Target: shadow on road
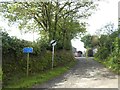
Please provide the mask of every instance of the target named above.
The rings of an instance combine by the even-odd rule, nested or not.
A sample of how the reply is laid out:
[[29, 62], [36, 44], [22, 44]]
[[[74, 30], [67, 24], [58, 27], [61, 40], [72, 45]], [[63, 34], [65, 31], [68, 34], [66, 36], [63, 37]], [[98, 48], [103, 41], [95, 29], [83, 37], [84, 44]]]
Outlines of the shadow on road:
[[[74, 67], [69, 70], [69, 71], [62, 75], [49, 81], [48, 82], [41, 85], [37, 85], [32, 88], [52, 88], [56, 87], [54, 88], [59, 87], [57, 88], [62, 87], [70, 87], [68, 88], [73, 87], [73, 88], [76, 87], [91, 87], [93, 86], [89, 86], [92, 85], [94, 86], [95, 83], [97, 88], [97, 84], [96, 82], [99, 81], [98, 83], [101, 84], [103, 83], [101, 82], [107, 83], [109, 82], [108, 88], [110, 84], [111, 86], [111, 81], [109, 80], [114, 80], [114, 79], [116, 80], [118, 78], [116, 74], [115, 76], [115, 74], [111, 72], [101, 64], [98, 62], [94, 60], [93, 61], [93, 57], [88, 58], [88, 59], [87, 61], [85, 57], [76, 57], [77, 63]], [[102, 88], [103, 86], [105, 84], [101, 85]], [[106, 80], [106, 82], [103, 81]], [[88, 85], [86, 85], [87, 83]], [[116, 84], [116, 81], [115, 82]]]
[[[87, 61], [86, 58], [87, 57], [76, 57], [76, 58], [78, 61], [77, 65], [74, 67], [73, 73], [80, 76], [81, 77], [89, 78], [96, 77], [98, 78], [96, 79], [100, 79], [101, 77], [111, 79], [116, 79], [117, 78], [114, 73], [110, 72], [106, 67], [105, 69], [105, 66], [94, 60], [93, 61], [94, 57], [89, 57]], [[79, 69], [76, 69], [77, 68]]]

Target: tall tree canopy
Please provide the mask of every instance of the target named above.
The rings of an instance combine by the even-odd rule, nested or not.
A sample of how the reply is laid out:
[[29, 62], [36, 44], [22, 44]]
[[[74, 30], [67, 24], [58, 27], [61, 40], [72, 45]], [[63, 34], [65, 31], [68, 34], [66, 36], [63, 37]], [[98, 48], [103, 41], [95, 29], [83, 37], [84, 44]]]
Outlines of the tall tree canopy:
[[80, 1], [71, 1], [71, 2], [64, 0], [65, 1], [58, 2], [54, 1], [48, 2], [18, 2], [8, 3], [10, 2], [2, 3], [1, 5], [2, 11], [4, 16], [12, 23], [16, 22], [18, 24], [19, 28], [26, 31], [26, 29], [31, 31], [34, 30], [35, 30], [41, 34], [45, 33], [44, 37], [48, 37], [49, 42], [52, 39], [57, 39], [61, 45], [62, 46], [64, 47], [65, 43], [70, 43], [70, 40], [75, 37], [78, 33], [82, 33], [85, 32], [85, 23], [79, 23], [81, 22], [77, 20], [81, 18], [86, 18], [92, 14], [95, 9], [95, 8], [97, 5], [92, 0]]

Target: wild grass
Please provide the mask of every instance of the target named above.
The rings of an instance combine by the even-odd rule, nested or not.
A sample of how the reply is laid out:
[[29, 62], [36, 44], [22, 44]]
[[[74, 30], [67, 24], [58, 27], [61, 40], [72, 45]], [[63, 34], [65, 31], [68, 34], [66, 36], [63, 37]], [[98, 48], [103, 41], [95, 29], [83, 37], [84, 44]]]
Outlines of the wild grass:
[[2, 79], [2, 67], [0, 67], [0, 82]]
[[74, 65], [75, 65], [75, 63], [77, 62], [73, 61], [69, 63], [65, 66], [61, 67], [57, 67], [52, 70], [53, 69], [44, 72], [33, 75], [27, 76], [29, 77], [25, 76], [20, 79], [19, 79], [15, 77], [13, 79], [11, 82], [12, 83], [5, 87], [8, 88], [30, 88], [36, 84], [41, 84], [58, 76], [64, 73], [68, 70]]

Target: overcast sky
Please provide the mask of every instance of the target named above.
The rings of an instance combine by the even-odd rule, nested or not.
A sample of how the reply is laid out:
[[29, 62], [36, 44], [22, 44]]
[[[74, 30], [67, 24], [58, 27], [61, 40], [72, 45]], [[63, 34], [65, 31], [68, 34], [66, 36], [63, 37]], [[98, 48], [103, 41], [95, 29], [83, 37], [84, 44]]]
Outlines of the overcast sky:
[[[118, 26], [118, 1], [120, 1], [120, 0], [105, 0], [101, 2], [100, 3], [98, 8], [100, 9], [96, 11], [95, 14], [94, 14], [89, 18], [87, 22], [89, 23], [89, 26], [87, 28], [88, 33], [92, 34], [92, 35], [96, 33], [94, 32], [98, 29], [99, 29], [108, 23], [114, 23], [116, 29]], [[72, 40], [72, 45], [77, 48], [77, 52], [79, 50], [84, 51], [85, 49], [84, 50], [84, 45], [81, 41], [80, 43], [80, 39], [74, 39], [76, 40]]]
[[[95, 14], [94, 14], [90, 17], [89, 18], [87, 21], [87, 24], [88, 22], [89, 26], [87, 26], [87, 29], [88, 33], [93, 34], [95, 34], [95, 31], [108, 23], [114, 23], [116, 29], [118, 25], [118, 1], [120, 1], [120, 0], [104, 0], [100, 2], [99, 5], [99, 10], [96, 11]], [[30, 38], [31, 35], [30, 34], [22, 35], [21, 35], [19, 30], [15, 27], [13, 27], [9, 28], [7, 24], [3, 18], [0, 18], [0, 26], [3, 26], [8, 29], [8, 28], [12, 30], [13, 31], [8, 33], [12, 36], [17, 36], [19, 38], [21, 37], [25, 39], [26, 40], [33, 40], [33, 37]], [[80, 43], [80, 39], [74, 39], [76, 40], [72, 40], [72, 45], [77, 48], [77, 52], [79, 50], [84, 51], [85, 49], [84, 50], [84, 45], [81, 41]], [[39, 36], [35, 36], [35, 40], [37, 37]]]

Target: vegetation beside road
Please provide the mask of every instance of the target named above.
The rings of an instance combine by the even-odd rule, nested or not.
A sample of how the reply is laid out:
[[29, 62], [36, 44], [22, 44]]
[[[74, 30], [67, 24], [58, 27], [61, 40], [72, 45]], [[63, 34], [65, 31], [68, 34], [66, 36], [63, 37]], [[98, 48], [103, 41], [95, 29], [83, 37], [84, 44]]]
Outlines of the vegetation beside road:
[[112, 23], [106, 25], [95, 33], [97, 34], [92, 36], [91, 35], [87, 35], [82, 38], [82, 40], [85, 44], [85, 48], [86, 47], [93, 49], [97, 49], [97, 53], [94, 55], [94, 59], [100, 62], [110, 69], [111, 70], [117, 73], [118, 74], [120, 74], [120, 50], [119, 52], [120, 48], [120, 29], [116, 29], [115, 31], [114, 26], [115, 25], [111, 24]]
[[[91, 1], [84, 2], [84, 1], [78, 2], [80, 1], [76, 1], [70, 2], [65, 0], [62, 2], [57, 2], [53, 1], [49, 2], [20, 2], [6, 3], [2, 3], [0, 7], [2, 8], [0, 12], [1, 15], [6, 19], [7, 19], [8, 23], [10, 26], [15, 25], [17, 25], [22, 35], [27, 32], [28, 33], [32, 33], [33, 37], [29, 36], [33, 38], [33, 42], [22, 40], [19, 39], [15, 37], [11, 37], [5, 32], [2, 32], [2, 40], [3, 58], [3, 87], [7, 87], [13, 85], [11, 84], [16, 83], [16, 80], [23, 82], [21, 80], [26, 74], [26, 67], [27, 69], [26, 62], [26, 53], [25, 55], [22, 51], [24, 47], [32, 47], [33, 49], [33, 53], [30, 53], [30, 58], [29, 73], [30, 77], [32, 75], [40, 74], [44, 72], [49, 71], [51, 68], [52, 48], [51, 44], [50, 46], [50, 41], [52, 40], [56, 40], [57, 42], [57, 46], [56, 44], [55, 49], [54, 68], [56, 68], [61, 67], [61, 72], [60, 73], [61, 73], [66, 70], [62, 69], [63, 66], [64, 68], [69, 62], [74, 62], [74, 59], [71, 48], [72, 50], [71, 40], [78, 36], [86, 32], [86, 27], [87, 23], [82, 21], [81, 22], [78, 20], [82, 19], [87, 18], [96, 10], [97, 5], [95, 2]], [[27, 85], [26, 87], [32, 84], [30, 83], [33, 82], [40, 82], [38, 81], [29, 81], [27, 78], [28, 82], [27, 81], [25, 82], [28, 83], [23, 85], [19, 84], [24, 87]], [[34, 40], [34, 35], [36, 32], [39, 36], [39, 37], [35, 42]], [[4, 28], [0, 28], [2, 30], [0, 31], [4, 31]], [[39, 75], [35, 76], [39, 78]], [[81, 13], [78, 12], [81, 11]], [[70, 7], [72, 6], [73, 8]], [[16, 78], [13, 77], [18, 77]]]
[[[14, 37], [10, 37], [7, 33], [3, 32], [2, 34], [3, 46], [3, 66], [2, 64], [3, 72], [3, 87], [7, 87], [13, 85], [18, 82], [24, 83], [20, 81], [22, 80], [29, 80], [24, 82], [27, 84], [23, 85], [25, 88], [25, 85], [29, 85], [29, 83], [34, 82], [31, 84], [30, 85], [34, 84], [39, 81], [30, 81], [29, 82], [30, 77], [29, 77], [26, 79], [26, 53], [22, 53], [24, 52], [22, 51], [24, 47], [33, 47], [34, 52], [31, 54], [30, 54], [29, 71], [29, 76], [30, 76], [34, 78], [39, 77], [42, 73], [47, 72], [47, 71], [51, 73], [52, 63], [52, 57], [51, 46], [46, 45], [48, 44], [48, 43], [44, 41], [37, 42], [32, 43], [28, 41], [22, 40], [20, 40]], [[58, 49], [57, 50], [55, 46], [55, 51], [54, 64], [55, 72], [54, 70], [50, 77], [47, 77], [47, 76], [43, 79], [42, 80], [45, 81], [66, 71], [65, 67], [70, 63], [74, 62], [75, 60], [73, 56], [72, 51], [67, 49], [67, 50]], [[56, 70], [58, 67], [58, 70], [61, 70], [60, 72], [56, 72], [57, 70]], [[21, 85], [20, 83], [17, 87], [20, 85]], [[54, 73], [55, 73], [57, 74], [54, 75]]]
[[0, 82], [2, 79], [2, 73], [3, 75], [2, 71], [2, 67], [0, 67]]
[[120, 36], [119, 38], [120, 28], [119, 30], [111, 32], [108, 33], [110, 34], [105, 35], [101, 35], [100, 39], [99, 40], [99, 46], [98, 51], [95, 55], [95, 60], [96, 60], [102, 63], [111, 70], [118, 74], [120, 74], [120, 50], [119, 52], [120, 46]]
[[74, 61], [70, 61], [72, 62], [69, 62], [65, 65], [67, 66], [59, 67], [55, 67], [52, 71], [51, 69], [44, 72], [38, 73], [37, 74], [28, 76], [29, 77], [23, 76], [23, 77], [19, 79], [18, 77], [13, 77], [13, 79], [9, 85], [5, 87], [8, 88], [33, 88], [31, 87], [37, 84], [41, 84], [49, 80], [51, 80], [51, 79], [56, 77], [64, 73], [68, 70], [73, 66], [74, 66], [76, 62]]

